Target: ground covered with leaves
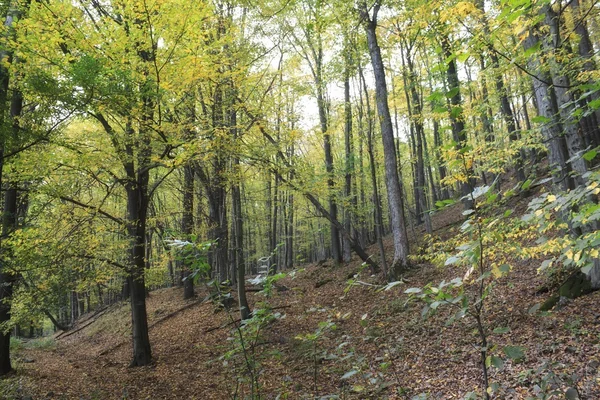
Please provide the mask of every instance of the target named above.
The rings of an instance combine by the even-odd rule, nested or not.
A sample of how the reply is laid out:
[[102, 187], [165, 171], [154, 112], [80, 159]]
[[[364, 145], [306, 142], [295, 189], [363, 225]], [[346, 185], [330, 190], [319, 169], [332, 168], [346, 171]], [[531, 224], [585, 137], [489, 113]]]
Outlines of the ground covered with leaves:
[[[141, 368], [128, 368], [131, 355], [129, 306], [121, 303], [79, 322], [79, 329], [64, 333], [42, 346], [26, 346], [15, 353], [16, 374], [5, 383], [18, 391], [17, 398], [48, 399], [196, 399], [265, 398], [295, 399], [330, 398], [451, 399], [481, 396], [482, 371], [478, 337], [474, 322], [468, 315], [448, 325], [447, 320], [455, 311], [442, 307], [423, 316], [424, 304], [404, 291], [465, 276], [465, 266], [443, 264], [461, 240], [459, 229], [463, 219], [459, 204], [434, 216], [435, 235], [429, 236], [414, 228], [413, 267], [405, 274], [403, 283], [387, 286], [380, 275], [370, 275], [357, 258], [343, 267], [326, 262], [300, 269], [277, 282], [269, 298], [263, 293], [249, 293], [252, 306], [269, 306], [268, 316], [252, 333], [236, 330], [238, 315], [202, 301], [207, 289], [198, 288], [196, 300], [183, 301], [180, 287], [153, 291], [147, 301], [154, 365]], [[547, 299], [548, 279], [537, 272], [541, 259], [523, 257], [520, 248], [535, 244], [535, 234], [515, 219], [509, 220], [501, 243], [490, 244], [490, 263], [510, 266], [510, 272], [497, 275], [483, 311], [484, 322], [490, 343], [490, 381], [494, 386], [495, 399], [563, 399], [568, 388], [574, 389], [582, 399], [600, 399], [600, 292], [562, 303], [550, 312], [539, 312], [536, 305]], [[504, 207], [523, 214], [528, 201], [517, 199], [506, 203]], [[389, 254], [393, 253], [390, 242], [386, 242]], [[244, 339], [240, 348], [240, 333]]]

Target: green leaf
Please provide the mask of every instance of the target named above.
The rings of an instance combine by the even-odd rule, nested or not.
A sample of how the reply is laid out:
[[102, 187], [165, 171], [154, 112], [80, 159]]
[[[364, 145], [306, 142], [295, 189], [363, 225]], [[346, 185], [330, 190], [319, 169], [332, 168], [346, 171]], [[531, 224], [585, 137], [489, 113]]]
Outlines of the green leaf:
[[547, 123], [551, 122], [551, 119], [543, 116], [537, 116], [533, 118], [532, 117], [532, 122], [537, 123]]
[[592, 263], [590, 263], [581, 268], [581, 271], [582, 273], [588, 275], [591, 270], [594, 266], [594, 264]]
[[504, 346], [503, 351], [507, 357], [513, 360], [519, 360], [523, 358], [524, 358], [525, 354], [524, 353], [524, 348], [519, 346]]
[[456, 118], [460, 117], [463, 111], [463, 108], [459, 106], [454, 106], [456, 107], [452, 107], [451, 112], [451, 117]]
[[521, 186], [521, 190], [527, 190], [532, 185], [533, 181], [531, 179], [527, 179]]
[[502, 369], [504, 366], [504, 362], [500, 357], [492, 356], [491, 357], [491, 365], [492, 365], [498, 369]]
[[343, 380], [348, 379], [357, 374], [359, 372], [356, 370], [352, 370], [347, 372], [340, 378]]
[[502, 334], [506, 333], [510, 331], [510, 328], [508, 327], [498, 327], [493, 330], [493, 333], [498, 334]]
[[589, 107], [595, 110], [599, 108], [600, 108], [600, 99], [597, 99], [590, 101], [588, 104]]
[[459, 258], [455, 256], [450, 256], [445, 262], [445, 266], [447, 266], [455, 263], [461, 260]]
[[420, 288], [410, 288], [404, 291], [405, 294], [410, 294], [421, 293], [422, 291], [422, 289]]
[[464, 63], [470, 56], [471, 55], [467, 52], [462, 52], [464, 53], [460, 53], [457, 57], [457, 61], [461, 63]]
[[552, 263], [554, 259], [550, 259], [548, 260], [544, 260], [539, 268], [540, 271], [542, 271], [548, 268]]
[[597, 151], [593, 149], [589, 151], [585, 153], [584, 153], [582, 157], [588, 162], [594, 159], [597, 155]]
[[455, 96], [459, 93], [459, 89], [457, 86], [446, 93], [445, 95], [447, 98], [451, 98]]

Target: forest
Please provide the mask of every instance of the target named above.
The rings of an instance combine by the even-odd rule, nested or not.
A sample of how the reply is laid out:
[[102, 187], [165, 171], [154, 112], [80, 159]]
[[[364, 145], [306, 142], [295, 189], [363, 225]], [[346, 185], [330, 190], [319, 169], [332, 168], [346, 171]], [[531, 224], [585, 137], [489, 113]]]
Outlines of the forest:
[[2, 26], [0, 32], [0, 398], [9, 400], [84, 399], [600, 399], [600, 215], [600, 4], [590, 0], [1, 0]]

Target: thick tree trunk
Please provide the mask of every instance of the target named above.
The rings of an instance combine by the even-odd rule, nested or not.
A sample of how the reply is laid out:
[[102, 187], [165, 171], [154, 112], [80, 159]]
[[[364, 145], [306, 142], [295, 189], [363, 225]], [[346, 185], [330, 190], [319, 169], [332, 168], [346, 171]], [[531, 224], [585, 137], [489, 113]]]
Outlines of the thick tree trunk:
[[132, 318], [133, 358], [130, 366], [141, 366], [148, 365], [152, 359], [148, 328], [146, 305], [145, 270], [145, 245], [147, 209], [148, 201], [147, 194], [148, 172], [138, 173], [139, 177], [134, 177], [134, 181], [130, 180], [126, 188], [128, 208], [128, 234], [131, 242], [130, 255], [130, 269], [128, 278], [130, 291], [130, 299]]
[[[539, 62], [536, 58], [531, 58], [529, 62], [529, 68], [536, 74], [532, 78], [533, 88], [538, 114], [550, 122], [542, 124], [542, 132], [549, 151], [549, 163], [553, 173], [555, 186], [563, 190], [574, 187], [570, 176], [570, 165], [566, 162], [569, 157], [565, 140], [562, 130], [561, 122], [557, 117], [559, 113], [555, 92], [549, 84], [552, 82], [551, 76], [542, 68]], [[539, 39], [537, 35], [534, 31], [530, 31], [523, 43], [525, 51], [537, 45]]]
[[[11, 304], [15, 275], [8, 270], [7, 265], [10, 261], [11, 254], [10, 249], [4, 247], [4, 239], [13, 233], [17, 227], [17, 189], [16, 182], [8, 182], [4, 197], [4, 205], [2, 223], [2, 236], [0, 240], [0, 250], [2, 250], [2, 257], [0, 261], [0, 324], [6, 324], [10, 322], [11, 314]], [[1, 51], [0, 56], [4, 61], [0, 67], [0, 126], [4, 127], [5, 123], [4, 117], [6, 108], [10, 109], [9, 113], [12, 127], [12, 141], [18, 140], [20, 128], [18, 119], [21, 115], [23, 104], [22, 94], [17, 88], [13, 89], [13, 94], [8, 108], [9, 90], [9, 72], [4, 63], [14, 63], [12, 51]], [[10, 359], [10, 329], [6, 333], [3, 328], [0, 332], [0, 377], [12, 371], [12, 367]], [[12, 26], [14, 20], [20, 18], [21, 12], [9, 3], [9, 10], [4, 24], [9, 36], [13, 37]], [[5, 139], [0, 147], [0, 188], [3, 183], [3, 177], [4, 155], [6, 154]]]
[[398, 279], [408, 266], [408, 241], [404, 216], [402, 188], [399, 178], [397, 160], [391, 116], [389, 111], [387, 85], [382, 58], [376, 35], [378, 3], [375, 7], [373, 18], [369, 18], [366, 4], [364, 4], [363, 21], [367, 36], [367, 40], [376, 82], [376, 100], [379, 117], [384, 153], [385, 171], [391, 226], [393, 237], [395, 253], [391, 268], [388, 275], [388, 279]]
[[[575, 26], [574, 30], [579, 39], [578, 44], [578, 52], [583, 62], [582, 66], [584, 71], [595, 71], [597, 67], [594, 57], [595, 51], [591, 41], [586, 22], [586, 12], [580, 8], [580, 4], [579, 0], [572, 0], [568, 3], [573, 12]], [[600, 128], [598, 124], [600, 123], [600, 109], [583, 118], [583, 122], [587, 125], [587, 129], [582, 132], [587, 145], [596, 146], [600, 145]], [[600, 93], [593, 91], [590, 95], [589, 101], [596, 101], [600, 100]], [[586, 83], [595, 84], [593, 80]]]

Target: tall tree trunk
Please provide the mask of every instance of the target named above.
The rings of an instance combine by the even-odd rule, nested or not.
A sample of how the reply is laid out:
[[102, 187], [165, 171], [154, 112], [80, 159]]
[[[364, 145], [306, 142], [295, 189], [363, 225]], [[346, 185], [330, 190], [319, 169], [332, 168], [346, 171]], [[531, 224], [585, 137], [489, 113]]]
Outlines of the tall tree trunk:
[[[351, 51], [349, 47], [349, 39], [346, 37], [344, 52], [344, 120], [345, 158], [345, 185], [344, 190], [347, 204], [350, 204], [344, 208], [344, 224], [346, 231], [354, 233], [352, 226], [352, 215], [356, 207], [356, 198], [353, 196], [352, 183], [354, 172], [353, 138], [352, 131], [352, 111], [350, 93], [350, 87]], [[349, 240], [344, 236], [343, 243], [343, 261], [348, 263], [351, 259], [351, 250]]]
[[381, 5], [376, 2], [372, 19], [369, 15], [367, 5], [363, 3], [362, 17], [367, 36], [367, 40], [376, 82], [376, 100], [379, 117], [384, 153], [386, 184], [388, 195], [388, 203], [390, 211], [390, 218], [395, 252], [391, 268], [388, 275], [388, 279], [398, 279], [408, 266], [408, 241], [403, 206], [402, 186], [399, 180], [397, 160], [391, 116], [389, 111], [387, 87], [385, 73], [380, 49], [378, 44], [376, 32], [377, 24], [377, 14]]
[[[450, 96], [449, 100], [450, 112], [450, 116], [452, 128], [453, 138], [456, 148], [460, 153], [467, 144], [467, 136], [465, 128], [464, 117], [462, 109], [462, 101], [456, 60], [453, 54], [448, 36], [442, 36], [441, 42], [447, 64], [446, 73], [446, 79]], [[460, 187], [464, 209], [472, 209], [473, 205], [469, 195], [474, 185], [472, 177], [473, 173], [471, 168], [466, 167], [466, 171], [461, 171], [466, 174], [465, 181], [460, 183]]]
[[[536, 74], [532, 78], [533, 88], [538, 114], [551, 122], [542, 124], [542, 133], [549, 151], [549, 161], [550, 167], [553, 172], [554, 182], [555, 186], [563, 190], [574, 188], [570, 174], [570, 165], [566, 163], [569, 158], [565, 138], [562, 132], [561, 122], [558, 118], [559, 112], [556, 97], [554, 90], [550, 85], [552, 81], [551, 77], [536, 58], [531, 58], [528, 63], [529, 67]], [[536, 46], [539, 41], [537, 34], [532, 29], [529, 33], [523, 43], [524, 51]]]
[[[380, 258], [380, 263], [383, 273], [387, 277], [389, 273], [385, 253], [383, 242], [383, 229], [382, 206], [377, 182], [376, 163], [374, 152], [373, 136], [374, 136], [372, 119], [371, 114], [372, 114], [368, 90], [362, 68], [359, 61], [359, 76], [365, 96], [366, 102], [367, 120], [368, 118], [366, 135], [367, 143], [367, 152], [369, 157], [370, 173], [373, 190], [374, 229], [374, 236], [378, 247]], [[362, 121], [363, 117], [363, 99], [361, 94], [360, 96], [359, 120]], [[361, 131], [363, 125], [361, 123]]]
[[147, 320], [145, 278], [145, 242], [147, 207], [148, 200], [147, 196], [148, 172], [143, 172], [136, 176], [131, 176], [126, 188], [128, 211], [128, 233], [131, 242], [130, 257], [130, 268], [128, 277], [130, 292], [130, 298], [132, 317], [133, 359], [130, 366], [141, 366], [148, 365], [152, 360]]
[[[583, 62], [582, 66], [584, 71], [594, 71], [598, 68], [594, 59], [595, 51], [590, 37], [586, 22], [586, 13], [581, 9], [579, 0], [572, 0], [568, 3], [573, 12], [575, 26], [574, 30], [579, 39], [578, 44], [578, 52]], [[585, 129], [583, 133], [586, 141], [586, 145], [596, 146], [600, 145], [600, 108], [584, 117], [583, 121], [589, 129]], [[589, 101], [600, 101], [600, 93], [597, 91], [592, 91]], [[590, 80], [588, 83], [592, 84], [596, 82]]]
[[[190, 240], [193, 232], [194, 220], [194, 170], [193, 165], [189, 164], [184, 166], [183, 198], [182, 211], [182, 234], [185, 236], [186, 240]], [[185, 300], [194, 297], [194, 280], [191, 276], [193, 272], [188, 265], [184, 265], [184, 274], [185, 275], [183, 296]]]
[[417, 77], [411, 55], [409, 45], [406, 49], [406, 67], [409, 69], [404, 71], [406, 98], [412, 125], [414, 128], [414, 138], [417, 161], [416, 166], [416, 176], [415, 185], [418, 196], [415, 201], [420, 203], [416, 209], [419, 214], [417, 214], [417, 223], [425, 222], [427, 233], [432, 234], [432, 229], [431, 220], [428, 211], [428, 205], [426, 193], [426, 185], [424, 151], [423, 152], [425, 131], [424, 133], [423, 118], [422, 101], [417, 91]]
[[[5, 241], [17, 228], [17, 182], [11, 182], [5, 183], [3, 177], [4, 157], [7, 152], [7, 138], [3, 138], [0, 148], [0, 187], [6, 186], [2, 223], [2, 237], [0, 237], [0, 248], [2, 252], [0, 260], [0, 324], [6, 324], [10, 322], [11, 314], [11, 305], [15, 275], [9, 270], [8, 265], [10, 263], [11, 253], [10, 249], [5, 247]], [[12, 98], [8, 106], [10, 71], [6, 68], [6, 64], [16, 64], [11, 51], [0, 51], [0, 56], [4, 61], [0, 67], [0, 128], [10, 132], [12, 137], [8, 140], [14, 142], [18, 140], [20, 131], [19, 122], [23, 106], [23, 98], [20, 90], [16, 87], [12, 89]], [[12, 367], [10, 359], [10, 330], [0, 329], [0, 377], [12, 371]], [[8, 29], [7, 36], [14, 37], [12, 23], [21, 16], [21, 12], [10, 4], [4, 26]], [[6, 123], [5, 119], [6, 108], [9, 108], [9, 113], [11, 128], [5, 127]]]
[[[245, 283], [245, 265], [243, 253], [243, 220], [239, 180], [241, 177], [237, 176], [235, 181], [231, 188], [232, 192], [232, 214], [234, 235], [232, 239], [234, 248], [234, 264], [237, 275], [237, 280], [238, 302], [240, 311], [241, 319], [248, 319], [250, 316], [250, 310], [246, 296]], [[235, 173], [239, 175], [239, 168], [240, 162], [239, 157], [233, 157], [233, 168]], [[237, 138], [237, 133], [234, 133], [234, 139]]]

